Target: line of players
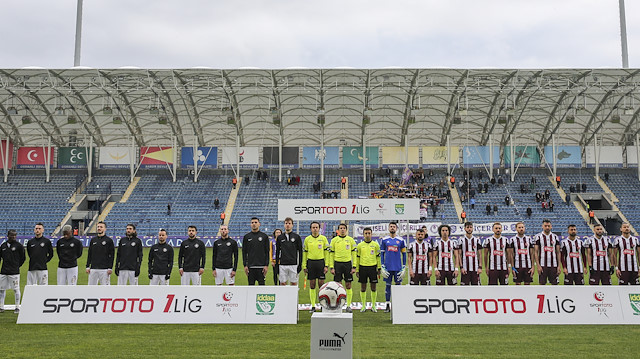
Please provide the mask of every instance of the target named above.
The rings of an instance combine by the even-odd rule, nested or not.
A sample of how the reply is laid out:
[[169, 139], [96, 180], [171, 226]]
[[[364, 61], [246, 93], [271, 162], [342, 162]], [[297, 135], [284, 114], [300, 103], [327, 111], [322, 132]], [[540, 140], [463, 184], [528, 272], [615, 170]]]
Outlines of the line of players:
[[[347, 225], [339, 224], [337, 236], [330, 241], [319, 233], [320, 224], [314, 221], [310, 227], [312, 233], [303, 240], [293, 230], [293, 219], [287, 218], [284, 223], [285, 232], [277, 230], [272, 241], [260, 229], [259, 219], [254, 217], [251, 221], [251, 231], [244, 236], [242, 250], [244, 269], [250, 284], [264, 285], [270, 259], [274, 269], [274, 283], [297, 285], [301, 269], [310, 281], [310, 296], [313, 312], [316, 308], [317, 288], [323, 284], [327, 272], [331, 271], [335, 281], [346, 283], [348, 312], [351, 306], [353, 273], [357, 276], [361, 285], [362, 312], [366, 310], [366, 286], [370, 284], [371, 298], [377, 298], [376, 284], [381, 275], [385, 280], [386, 312], [390, 309], [391, 284], [400, 284], [405, 274], [408, 253], [410, 285], [428, 285], [434, 271], [437, 285], [455, 285], [460, 274], [461, 285], [479, 285], [484, 264], [490, 285], [508, 284], [510, 272], [516, 284], [531, 284], [536, 267], [540, 284], [558, 284], [561, 265], [565, 284], [584, 284], [584, 273], [589, 272], [589, 284], [611, 285], [610, 277], [614, 268], [620, 284], [638, 284], [640, 251], [639, 239], [630, 235], [629, 223], [621, 225], [622, 235], [609, 242], [600, 225], [594, 226], [594, 235], [583, 242], [577, 239], [576, 226], [568, 225], [568, 238], [560, 242], [548, 220], [543, 221], [542, 232], [533, 237], [525, 236], [525, 223], [519, 222], [516, 226], [517, 235], [510, 238], [503, 237], [500, 222], [493, 225], [493, 235], [483, 241], [474, 236], [472, 223], [464, 223], [465, 234], [457, 239], [450, 238], [450, 226], [442, 225], [437, 229], [441, 237], [433, 244], [428, 240], [424, 229], [419, 229], [407, 252], [403, 238], [397, 236], [397, 224], [389, 223], [389, 234], [379, 242], [373, 241], [370, 227], [363, 230], [364, 240], [358, 244], [347, 234]], [[86, 271], [89, 275], [88, 285], [109, 285], [114, 263], [114, 242], [106, 234], [106, 223], [99, 222], [96, 235], [89, 243]], [[10, 229], [7, 241], [0, 246], [0, 312], [3, 308], [6, 289], [14, 290], [17, 304], [20, 300], [19, 269], [26, 259], [24, 248], [15, 240], [16, 232]], [[137, 238], [135, 225], [126, 226], [126, 236], [121, 238], [115, 258], [115, 271], [119, 285], [137, 285], [142, 261], [142, 242]], [[197, 236], [197, 228], [189, 225], [188, 236], [181, 244], [178, 261], [182, 285], [200, 285], [206, 259], [205, 245]], [[221, 237], [213, 243], [213, 274], [216, 284], [234, 284], [238, 259], [237, 242], [230, 238], [227, 226], [220, 226]], [[54, 256], [51, 241], [43, 236], [44, 226], [39, 222], [34, 229], [35, 236], [25, 244], [30, 258], [27, 285], [48, 285], [47, 264]], [[82, 243], [72, 236], [71, 227], [65, 226], [56, 246], [59, 259], [57, 274], [57, 285], [77, 285], [77, 260], [83, 253]], [[157, 243], [151, 247], [148, 260], [150, 285], [168, 285], [173, 266], [173, 248], [166, 242], [167, 232], [160, 229]]]

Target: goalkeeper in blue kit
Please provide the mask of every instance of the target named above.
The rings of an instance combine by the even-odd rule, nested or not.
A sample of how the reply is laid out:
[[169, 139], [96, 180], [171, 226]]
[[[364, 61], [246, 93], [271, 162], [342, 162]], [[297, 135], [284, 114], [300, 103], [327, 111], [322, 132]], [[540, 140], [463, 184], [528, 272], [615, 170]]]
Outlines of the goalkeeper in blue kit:
[[382, 239], [380, 249], [382, 267], [381, 272], [386, 284], [385, 291], [386, 305], [385, 312], [390, 312], [391, 286], [393, 281], [397, 285], [401, 285], [406, 269], [406, 262], [407, 258], [406, 253], [406, 245], [404, 239], [401, 237], [396, 235], [397, 229], [397, 225], [395, 222], [391, 222], [388, 227], [389, 229], [389, 235]]

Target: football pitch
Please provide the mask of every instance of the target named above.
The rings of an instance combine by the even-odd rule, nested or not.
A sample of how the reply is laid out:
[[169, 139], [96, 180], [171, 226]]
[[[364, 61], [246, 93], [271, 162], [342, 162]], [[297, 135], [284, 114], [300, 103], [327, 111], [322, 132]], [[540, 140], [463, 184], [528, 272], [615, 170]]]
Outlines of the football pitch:
[[[8, 311], [0, 315], [0, 352], [4, 358], [22, 358], [45, 357], [55, 358], [138, 357], [148, 358], [167, 357], [268, 358], [303, 358], [309, 356], [311, 315], [301, 310], [297, 325], [149, 324], [96, 324], [16, 325], [17, 314]], [[508, 357], [531, 358], [637, 358], [640, 352], [640, 326], [510, 325], [392, 325], [389, 314], [381, 312], [354, 313], [354, 358], [504, 358]], [[83, 269], [86, 259], [86, 249], [79, 263], [79, 283], [86, 286], [87, 276]], [[148, 284], [146, 264], [148, 249], [146, 249], [140, 279], [141, 285]], [[214, 285], [209, 263], [202, 280], [202, 285]], [[50, 283], [55, 283], [56, 256], [49, 265]], [[300, 282], [299, 302], [309, 303], [308, 290], [303, 290]], [[175, 264], [170, 285], [179, 285], [179, 275]], [[384, 285], [379, 285], [377, 301], [384, 301]], [[25, 286], [27, 265], [22, 267], [21, 286]], [[246, 276], [240, 273], [236, 282], [240, 285], [246, 284]], [[13, 292], [8, 290], [6, 304], [13, 304]], [[359, 300], [359, 291], [354, 282], [354, 301]], [[267, 284], [272, 284], [271, 271], [267, 277]], [[207, 258], [211, 259], [211, 249], [207, 249]], [[116, 277], [112, 276], [112, 284], [116, 283]]]

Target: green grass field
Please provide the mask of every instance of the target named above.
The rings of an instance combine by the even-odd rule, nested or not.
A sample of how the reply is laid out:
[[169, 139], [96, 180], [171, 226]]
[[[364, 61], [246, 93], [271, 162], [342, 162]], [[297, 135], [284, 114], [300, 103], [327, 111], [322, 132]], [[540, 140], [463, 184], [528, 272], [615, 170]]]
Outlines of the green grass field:
[[[125, 324], [47, 325], [16, 325], [17, 315], [12, 312], [0, 313], [0, 353], [3, 358], [27, 358], [40, 357], [63, 358], [177, 357], [256, 358], [302, 358], [309, 357], [310, 313], [301, 311], [298, 325], [146, 325]], [[603, 326], [443, 325], [391, 325], [389, 313], [354, 313], [354, 358], [504, 358], [508, 357], [535, 358], [638, 358], [640, 351], [640, 326]], [[80, 260], [80, 285], [87, 285], [87, 275], [82, 269], [87, 261], [85, 257]], [[211, 269], [207, 269], [203, 278], [203, 285], [214, 285]], [[302, 282], [299, 297], [300, 303], [308, 303], [308, 290], [302, 290]], [[51, 284], [55, 283], [56, 257], [50, 264]], [[140, 277], [141, 285], [148, 284], [145, 261]], [[179, 285], [179, 276], [175, 267], [170, 284]], [[238, 275], [237, 284], [246, 284], [246, 276], [242, 273]], [[378, 291], [378, 301], [384, 301], [384, 290], [382, 285]], [[26, 264], [21, 277], [21, 286], [26, 285]], [[13, 304], [13, 293], [8, 291], [6, 303]], [[354, 300], [359, 300], [359, 290], [354, 289]], [[270, 272], [266, 284], [273, 284]], [[117, 281], [112, 275], [112, 284]], [[145, 260], [149, 249], [145, 249]]]

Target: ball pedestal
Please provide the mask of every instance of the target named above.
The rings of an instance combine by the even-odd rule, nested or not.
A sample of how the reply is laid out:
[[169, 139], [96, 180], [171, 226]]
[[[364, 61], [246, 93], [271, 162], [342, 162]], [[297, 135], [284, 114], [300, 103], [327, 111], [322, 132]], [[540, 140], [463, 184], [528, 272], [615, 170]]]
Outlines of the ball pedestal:
[[311, 320], [311, 335], [310, 358], [336, 358], [352, 358], [353, 334], [352, 313], [342, 313], [342, 311], [334, 312], [328, 312], [326, 311], [313, 313]]

